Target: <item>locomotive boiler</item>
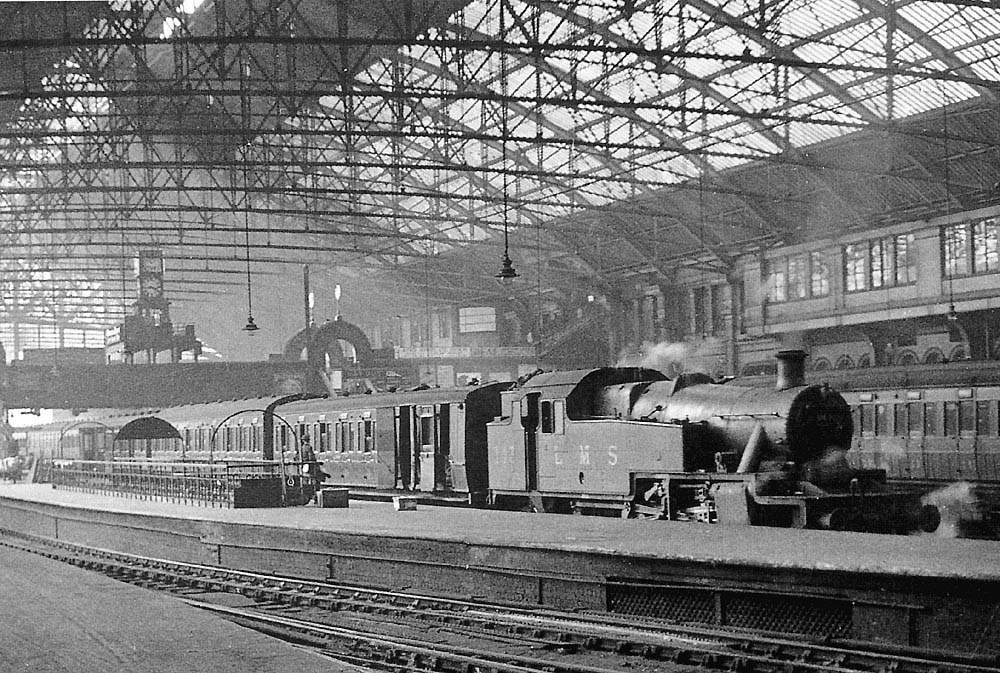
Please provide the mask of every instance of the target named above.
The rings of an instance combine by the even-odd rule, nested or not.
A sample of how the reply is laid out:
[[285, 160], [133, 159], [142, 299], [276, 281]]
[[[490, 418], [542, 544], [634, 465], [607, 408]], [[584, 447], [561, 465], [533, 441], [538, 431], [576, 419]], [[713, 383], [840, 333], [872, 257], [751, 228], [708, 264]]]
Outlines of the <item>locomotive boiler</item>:
[[[825, 385], [804, 385], [804, 353], [800, 351], [781, 351], [776, 356], [779, 362], [777, 381], [772, 389], [713, 384], [700, 381], [695, 385], [679, 385], [675, 382], [652, 382], [637, 396], [626, 418], [641, 420], [697, 422], [703, 424], [705, 439], [716, 451], [713, 458], [722, 461], [720, 471], [755, 472], [761, 464], [794, 464], [797, 469], [810, 471], [810, 478], [828, 481], [837, 476], [832, 470], [850, 447], [853, 429], [851, 410], [842, 395]], [[703, 464], [700, 469], [711, 469], [713, 465]], [[614, 396], [613, 390], [604, 394]]]
[[501, 507], [519, 499], [528, 507], [550, 511], [603, 512], [662, 519], [896, 532], [935, 528], [937, 510], [920, 506], [919, 498], [887, 489], [883, 471], [851, 469], [845, 458], [852, 436], [852, 414], [843, 397], [827, 386], [806, 386], [803, 381], [804, 354], [797, 350], [779, 353], [779, 378], [773, 390], [711, 383], [706, 376], [690, 375], [670, 380], [658, 372], [637, 368], [616, 368], [538, 375], [503, 396], [504, 416], [489, 425], [491, 500]]

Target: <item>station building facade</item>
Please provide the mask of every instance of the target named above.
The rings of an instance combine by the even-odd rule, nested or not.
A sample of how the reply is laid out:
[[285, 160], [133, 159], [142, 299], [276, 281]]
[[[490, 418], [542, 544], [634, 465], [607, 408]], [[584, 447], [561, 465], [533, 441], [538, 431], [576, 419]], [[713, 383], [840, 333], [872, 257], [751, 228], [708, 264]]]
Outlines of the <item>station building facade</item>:
[[809, 366], [816, 370], [948, 362], [956, 360], [1000, 358], [1000, 220], [996, 207], [888, 227], [850, 233], [742, 256], [728, 277], [701, 271], [681, 271], [671, 285], [638, 279], [624, 297], [622, 351], [640, 359], [668, 355], [667, 368], [692, 368], [718, 375], [763, 374], [773, 369], [772, 353], [781, 348], [802, 347], [810, 354]]

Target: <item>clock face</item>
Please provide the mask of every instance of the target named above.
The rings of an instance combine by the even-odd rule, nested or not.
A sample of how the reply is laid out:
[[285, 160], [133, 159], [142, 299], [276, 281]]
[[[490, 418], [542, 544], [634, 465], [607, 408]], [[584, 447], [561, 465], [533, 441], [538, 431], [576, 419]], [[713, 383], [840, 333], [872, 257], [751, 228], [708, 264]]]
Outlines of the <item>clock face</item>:
[[163, 292], [162, 279], [158, 276], [149, 276], [141, 279], [141, 295], [144, 297], [163, 297]]

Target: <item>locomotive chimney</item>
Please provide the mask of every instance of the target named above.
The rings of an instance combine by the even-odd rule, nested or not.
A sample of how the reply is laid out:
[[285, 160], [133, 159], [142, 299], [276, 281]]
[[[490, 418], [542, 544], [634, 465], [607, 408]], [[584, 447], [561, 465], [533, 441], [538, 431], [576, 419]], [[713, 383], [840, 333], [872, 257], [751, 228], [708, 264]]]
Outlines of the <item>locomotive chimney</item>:
[[806, 352], [797, 350], [781, 350], [775, 356], [778, 361], [777, 372], [776, 390], [782, 390], [805, 385], [805, 364]]

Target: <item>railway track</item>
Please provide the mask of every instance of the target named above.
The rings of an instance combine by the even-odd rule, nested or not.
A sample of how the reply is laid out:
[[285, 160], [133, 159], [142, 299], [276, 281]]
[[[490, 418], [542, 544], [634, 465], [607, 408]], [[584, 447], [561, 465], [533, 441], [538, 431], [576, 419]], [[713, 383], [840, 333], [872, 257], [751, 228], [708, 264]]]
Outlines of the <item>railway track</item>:
[[312, 649], [325, 656], [374, 670], [519, 673], [542, 671], [553, 673], [594, 673], [662, 671], [732, 671], [738, 673], [971, 673], [1000, 672], [1000, 661], [991, 658], [891, 649], [878, 651], [849, 642], [823, 642], [660, 623], [636, 624], [625, 619], [597, 613], [561, 613], [549, 610], [534, 610], [304, 580], [143, 557], [0, 531], [0, 544], [103, 573], [120, 580], [176, 595], [190, 604], [259, 631]]

